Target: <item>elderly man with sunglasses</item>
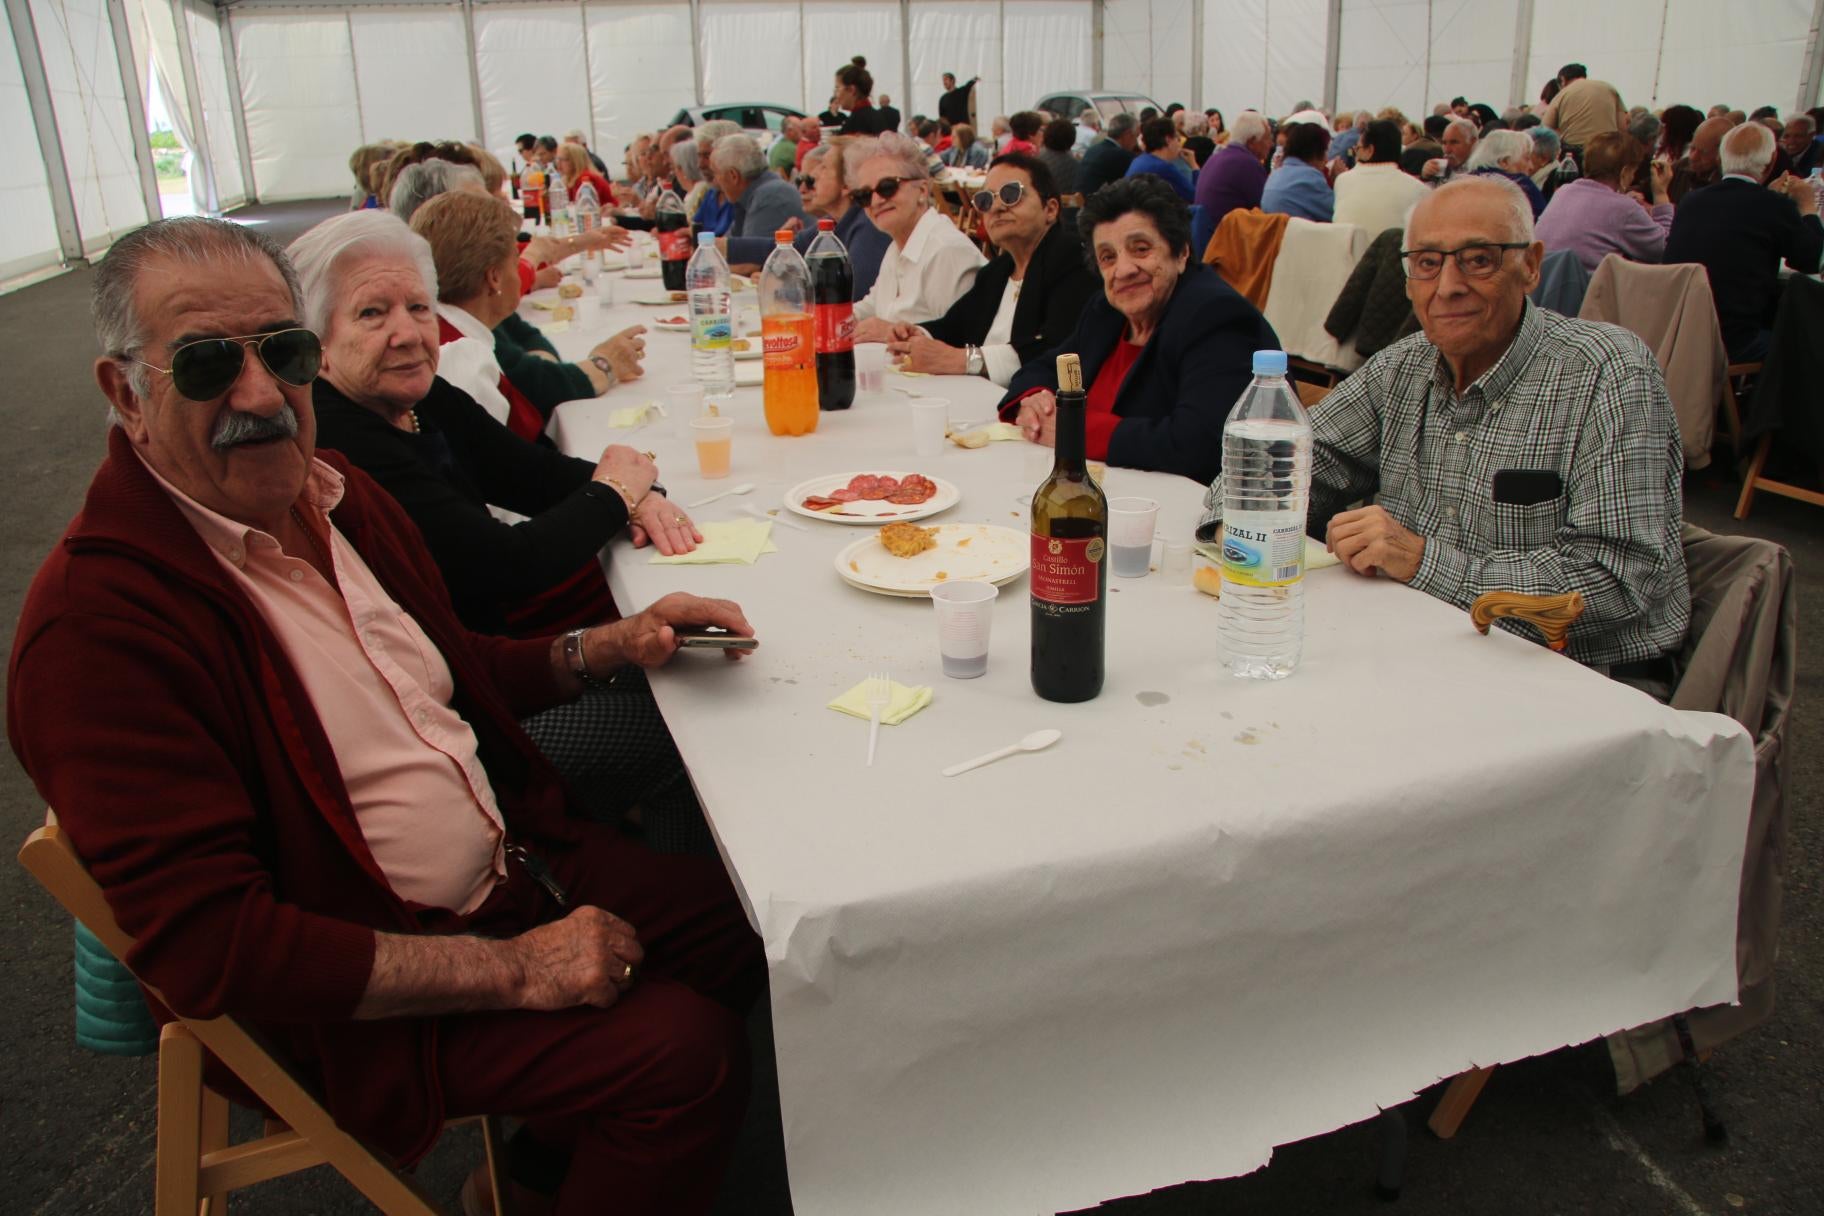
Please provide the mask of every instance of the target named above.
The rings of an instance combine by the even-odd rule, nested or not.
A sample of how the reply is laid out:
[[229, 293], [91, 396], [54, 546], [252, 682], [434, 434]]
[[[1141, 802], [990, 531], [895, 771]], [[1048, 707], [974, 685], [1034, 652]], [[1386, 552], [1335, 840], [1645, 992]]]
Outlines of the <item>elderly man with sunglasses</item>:
[[420, 536], [397, 504], [336, 453], [316, 451], [311, 391], [323, 350], [300, 320], [299, 282], [281, 250], [256, 230], [202, 218], [159, 221], [117, 242], [94, 275], [99, 380], [116, 424], [82, 510], [32, 583], [16, 630], [7, 691], [10, 742], [136, 945], [125, 961], [163, 997], [155, 1014], [243, 1018], [299, 1070], [343, 1127], [405, 1163], [424, 1155], [449, 1117], [508, 1112], [526, 1120], [510, 1147], [510, 1187], [554, 1197], [557, 1212], [707, 1213], [741, 1118], [747, 1075], [742, 1012], [763, 984], [764, 960], [718, 862], [652, 853], [611, 828], [572, 817], [563, 783], [517, 726], [518, 717], [564, 702], [622, 665], [665, 662], [687, 624], [751, 633], [735, 605], [674, 595], [625, 620], [554, 640], [480, 637], [461, 626]]
[[[1355, 573], [1385, 575], [1464, 608], [1486, 591], [1582, 594], [1586, 610], [1567, 636], [1569, 656], [1655, 692], [1668, 693], [1689, 616], [1689, 591], [1680, 538], [1682, 445], [1660, 367], [1644, 343], [1619, 327], [1565, 318], [1529, 303], [1543, 254], [1526, 197], [1506, 179], [1473, 176], [1441, 187], [1417, 204], [1407, 223], [1403, 255], [1410, 299], [1423, 331], [1382, 350], [1312, 411], [1314, 447], [1309, 526]], [[1199, 535], [1214, 534], [1219, 484]], [[1373, 496], [1375, 505], [1343, 509]]]

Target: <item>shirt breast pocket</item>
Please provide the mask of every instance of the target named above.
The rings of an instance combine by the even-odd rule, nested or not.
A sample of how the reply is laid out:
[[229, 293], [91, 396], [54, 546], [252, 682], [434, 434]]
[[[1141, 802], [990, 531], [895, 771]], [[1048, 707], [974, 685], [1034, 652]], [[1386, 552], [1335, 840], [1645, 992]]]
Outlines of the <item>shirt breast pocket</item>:
[[1556, 534], [1563, 522], [1567, 507], [1567, 498], [1562, 496], [1532, 504], [1492, 503], [1492, 545], [1495, 550], [1531, 550], [1549, 547], [1555, 542]]

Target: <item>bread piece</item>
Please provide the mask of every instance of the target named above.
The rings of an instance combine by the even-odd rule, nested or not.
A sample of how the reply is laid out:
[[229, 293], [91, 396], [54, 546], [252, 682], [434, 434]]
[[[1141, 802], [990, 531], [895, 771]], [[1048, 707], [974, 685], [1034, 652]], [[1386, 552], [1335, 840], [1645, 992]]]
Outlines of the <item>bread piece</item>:
[[562, 322], [574, 320], [576, 313], [575, 307], [568, 305], [559, 305], [551, 310], [553, 322]]
[[560, 299], [576, 299], [582, 297], [583, 291], [581, 284], [571, 283], [561, 283], [558, 288], [558, 294]]
[[936, 547], [934, 528], [925, 528], [905, 522], [897, 522], [883, 526], [877, 535], [882, 546], [895, 557], [908, 558]]
[[1220, 598], [1222, 585], [1220, 570], [1214, 566], [1200, 565], [1193, 572], [1192, 584], [1196, 590], [1215, 598]]

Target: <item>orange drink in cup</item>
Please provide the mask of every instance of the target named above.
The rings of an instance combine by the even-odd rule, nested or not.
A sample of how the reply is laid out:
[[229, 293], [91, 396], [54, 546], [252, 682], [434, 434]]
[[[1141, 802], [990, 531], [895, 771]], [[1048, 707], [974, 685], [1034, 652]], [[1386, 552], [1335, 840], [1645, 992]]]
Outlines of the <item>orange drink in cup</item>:
[[713, 417], [701, 417], [690, 420], [697, 456], [700, 476], [705, 479], [718, 479], [727, 477], [731, 469], [733, 419], [725, 416]]

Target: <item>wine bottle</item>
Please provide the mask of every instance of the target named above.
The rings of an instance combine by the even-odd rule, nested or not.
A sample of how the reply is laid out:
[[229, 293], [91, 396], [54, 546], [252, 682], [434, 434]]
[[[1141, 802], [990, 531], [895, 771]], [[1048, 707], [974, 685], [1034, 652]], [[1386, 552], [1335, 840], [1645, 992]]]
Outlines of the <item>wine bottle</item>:
[[1066, 354], [1057, 359], [1059, 389], [1055, 409], [1055, 463], [1049, 478], [1036, 489], [1031, 506], [1031, 683], [1039, 697], [1058, 702], [1079, 702], [1096, 698], [1103, 686], [1107, 584], [1107, 501], [1101, 489], [1088, 473], [1085, 450], [1086, 399], [1078, 355]]

